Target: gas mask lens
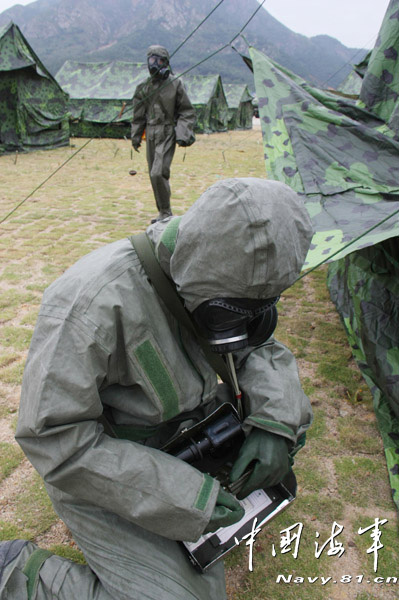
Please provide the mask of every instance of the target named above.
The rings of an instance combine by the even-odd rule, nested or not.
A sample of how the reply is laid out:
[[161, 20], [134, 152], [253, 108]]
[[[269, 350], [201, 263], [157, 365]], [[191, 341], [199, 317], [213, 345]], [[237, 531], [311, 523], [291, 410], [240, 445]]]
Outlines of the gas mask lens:
[[206, 336], [214, 352], [221, 353], [227, 353], [236, 351], [249, 345], [258, 346], [265, 342], [272, 334], [277, 324], [277, 313], [276, 304], [280, 298], [276, 297], [271, 299], [259, 300], [228, 298], [220, 298], [206, 301], [194, 310], [193, 316], [200, 329]]
[[155, 66], [159, 68], [163, 66], [165, 63], [165, 59], [159, 56], [156, 55], [152, 55], [148, 58], [148, 62], [149, 66]]

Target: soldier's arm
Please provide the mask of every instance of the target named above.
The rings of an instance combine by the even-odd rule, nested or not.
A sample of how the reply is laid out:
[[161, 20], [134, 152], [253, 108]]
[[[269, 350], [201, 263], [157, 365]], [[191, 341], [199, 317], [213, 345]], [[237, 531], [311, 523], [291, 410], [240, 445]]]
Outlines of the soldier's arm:
[[[83, 501], [98, 505], [140, 526], [170, 539], [197, 540], [210, 519], [219, 489], [217, 482], [180, 460], [161, 451], [124, 439], [116, 439], [106, 434], [97, 420], [103, 412], [99, 391], [115, 378], [109, 365], [118, 364], [119, 353], [127, 351], [114, 345], [110, 330], [104, 336], [103, 324], [98, 327], [74, 311], [63, 314], [61, 309], [50, 306], [44, 306], [39, 317], [25, 369], [16, 439], [33, 465], [48, 484]], [[96, 340], [96, 330], [102, 337]]]
[[184, 143], [180, 145], [191, 145], [195, 140], [194, 128], [196, 121], [196, 115], [195, 110], [190, 100], [181, 80], [178, 80], [178, 84], [176, 96], [176, 125], [175, 130], [177, 143], [182, 142]]
[[245, 414], [244, 427], [248, 433], [253, 426], [282, 436], [291, 442], [291, 449], [302, 445], [304, 439], [303, 435], [312, 422], [312, 411], [309, 399], [304, 393], [301, 386], [295, 358], [289, 349], [272, 337], [265, 345], [254, 350], [248, 354], [247, 350], [237, 354], [238, 376], [239, 384], [245, 398]]
[[132, 145], [135, 147], [139, 147], [141, 143], [142, 136], [144, 132], [146, 125], [146, 99], [145, 88], [140, 84], [136, 89], [135, 93], [132, 100], [133, 113], [133, 117], [131, 127], [131, 135]]

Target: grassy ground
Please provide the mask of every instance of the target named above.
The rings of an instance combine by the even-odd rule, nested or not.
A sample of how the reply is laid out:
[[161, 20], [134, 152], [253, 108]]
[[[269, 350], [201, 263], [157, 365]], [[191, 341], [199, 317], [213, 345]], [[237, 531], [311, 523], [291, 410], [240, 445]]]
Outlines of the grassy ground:
[[[278, 338], [289, 346], [296, 356], [303, 386], [312, 401], [315, 417], [305, 449], [297, 456], [296, 471], [299, 487], [296, 502], [256, 537], [253, 553], [253, 571], [249, 572], [249, 547], [242, 546], [229, 555], [227, 562], [227, 581], [229, 600], [286, 600], [399, 598], [398, 585], [372, 581], [376, 577], [384, 578], [398, 575], [397, 520], [391, 499], [382, 447], [371, 405], [371, 398], [352, 358], [341, 324], [328, 295], [323, 267], [303, 279], [284, 294], [279, 304]], [[68, 163], [0, 226], [1, 271], [0, 322], [0, 539], [23, 537], [37, 541], [40, 545], [76, 560], [83, 560], [67, 530], [54, 514], [42, 484], [13, 440], [23, 369], [43, 290], [70, 265], [92, 249], [144, 229], [156, 212], [149, 182], [144, 153], [132, 154], [129, 143], [123, 140], [94, 140]], [[172, 170], [173, 207], [175, 214], [182, 214], [201, 192], [219, 179], [234, 176], [265, 177], [260, 130], [201, 136], [192, 148], [177, 150]], [[74, 146], [53, 151], [0, 157], [0, 220], [79, 148], [84, 140], [74, 140]], [[383, 548], [378, 551], [378, 572], [374, 573], [370, 531], [359, 536], [357, 529], [370, 527], [376, 518], [388, 520], [381, 528]], [[299, 531], [298, 523], [303, 525], [297, 557], [293, 556], [294, 546], [280, 546], [281, 531], [292, 526], [292, 534]], [[334, 522], [343, 527], [342, 533], [328, 544]], [[327, 545], [318, 559], [315, 555], [315, 543]], [[137, 169], [137, 175], [129, 176], [128, 170]], [[340, 557], [338, 543], [346, 551]]]

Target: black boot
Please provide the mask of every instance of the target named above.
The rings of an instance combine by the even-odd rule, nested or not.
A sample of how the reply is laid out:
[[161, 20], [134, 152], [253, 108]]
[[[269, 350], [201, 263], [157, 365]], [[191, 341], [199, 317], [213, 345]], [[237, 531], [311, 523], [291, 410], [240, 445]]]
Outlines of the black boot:
[[174, 215], [170, 209], [167, 210], [161, 210], [158, 215], [158, 216], [151, 220], [151, 224], [153, 224], [157, 222], [172, 216]]

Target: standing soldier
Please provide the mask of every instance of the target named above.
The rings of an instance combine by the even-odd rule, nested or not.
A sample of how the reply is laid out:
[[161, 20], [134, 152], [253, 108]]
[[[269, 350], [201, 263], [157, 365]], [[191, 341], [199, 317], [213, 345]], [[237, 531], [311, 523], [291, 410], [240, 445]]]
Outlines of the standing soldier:
[[147, 158], [151, 183], [159, 213], [153, 222], [172, 216], [170, 201], [170, 167], [174, 155], [176, 142], [179, 146], [189, 146], [194, 143], [195, 110], [191, 103], [181, 80], [176, 78], [169, 79], [171, 71], [168, 52], [163, 46], [153, 45], [148, 48], [147, 55], [147, 60], [150, 77], [143, 83], [137, 86], [133, 99], [133, 117], [131, 135], [133, 148], [137, 151], [141, 144], [142, 137], [145, 129], [146, 138]]

